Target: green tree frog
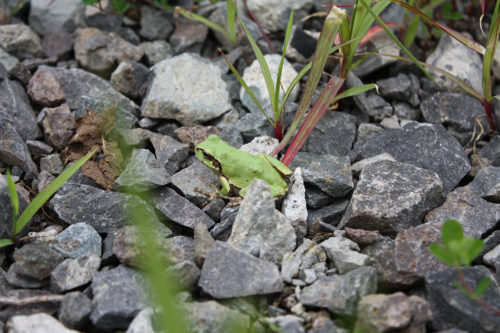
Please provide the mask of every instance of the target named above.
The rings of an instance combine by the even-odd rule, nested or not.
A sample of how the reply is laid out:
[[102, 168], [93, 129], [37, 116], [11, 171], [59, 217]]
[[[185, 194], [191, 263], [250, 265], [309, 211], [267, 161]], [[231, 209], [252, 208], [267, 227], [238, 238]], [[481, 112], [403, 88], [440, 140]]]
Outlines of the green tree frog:
[[259, 178], [267, 182], [270, 186], [273, 197], [279, 198], [287, 192], [288, 188], [286, 178], [290, 176], [292, 172], [288, 167], [275, 158], [261, 153], [255, 156], [247, 152], [238, 149], [231, 146], [215, 135], [210, 135], [206, 140], [195, 147], [195, 153], [199, 160], [217, 173], [222, 187], [219, 194], [226, 195], [232, 193], [240, 196], [244, 196], [250, 183], [255, 178]]

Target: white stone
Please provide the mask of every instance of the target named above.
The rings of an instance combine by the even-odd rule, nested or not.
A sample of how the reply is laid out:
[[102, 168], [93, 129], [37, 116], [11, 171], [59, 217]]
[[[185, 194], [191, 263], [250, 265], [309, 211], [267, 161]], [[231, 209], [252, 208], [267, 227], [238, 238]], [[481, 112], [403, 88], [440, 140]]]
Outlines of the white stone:
[[265, 154], [270, 155], [274, 149], [278, 146], [279, 142], [277, 139], [267, 136], [261, 136], [255, 138], [250, 142], [241, 146], [240, 150], [248, 152], [254, 155], [261, 153]]
[[55, 0], [31, 0], [31, 5], [30, 9], [29, 22], [30, 26], [40, 35], [45, 35], [58, 32], [62, 30], [69, 32], [73, 32], [75, 28], [83, 23], [83, 18], [85, 10], [85, 6], [81, 0]]
[[287, 193], [284, 198], [282, 205], [282, 213], [288, 218], [292, 221], [300, 220], [307, 221], [308, 214], [305, 196], [305, 189], [304, 182], [302, 176], [302, 172], [300, 168], [296, 168], [294, 171], [290, 181], [289, 189]]
[[485, 263], [495, 268], [500, 268], [500, 244], [494, 248], [484, 255], [483, 259]]
[[340, 274], [344, 274], [355, 269], [369, 264], [369, 257], [358, 252], [360, 249], [356, 243], [346, 238], [336, 237], [331, 237], [320, 244], [320, 245], [324, 250], [330, 260], [333, 261]]
[[7, 323], [6, 328], [6, 332], [11, 333], [45, 333], [49, 332], [54, 333], [78, 333], [78, 331], [72, 330], [67, 328], [61, 323], [57, 320], [51, 316], [45, 313], [38, 313], [30, 315], [20, 315], [11, 317]]

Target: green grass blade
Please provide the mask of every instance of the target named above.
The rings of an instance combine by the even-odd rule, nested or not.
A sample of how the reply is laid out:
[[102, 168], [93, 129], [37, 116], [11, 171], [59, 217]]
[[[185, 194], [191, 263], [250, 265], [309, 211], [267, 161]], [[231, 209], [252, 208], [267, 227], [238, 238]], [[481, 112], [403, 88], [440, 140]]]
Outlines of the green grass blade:
[[485, 54], [483, 58], [483, 76], [482, 80], [483, 90], [484, 97], [487, 99], [492, 96], [492, 85], [491, 68], [493, 61], [494, 56], [498, 46], [498, 42], [500, 31], [500, 22], [499, 11], [500, 1], [496, 1], [496, 3], [488, 36]]
[[[271, 73], [268, 66], [263, 54], [253, 38], [250, 34], [245, 25], [243, 20], [239, 19], [239, 22], [242, 27], [249, 42], [259, 63], [266, 85], [269, 94], [274, 114], [279, 108], [278, 104], [276, 104], [275, 99], [275, 94], [277, 93], [274, 89], [274, 84]], [[276, 121], [278, 119], [273, 119]]]
[[185, 10], [185, 9], [178, 7], [176, 7], [176, 12], [178, 12], [188, 19], [194, 20], [204, 24], [210, 28], [219, 32], [223, 34], [228, 40], [233, 41], [232, 37], [231, 36], [223, 27], [211, 21], [204, 17], [191, 12]]
[[280, 109], [280, 114], [282, 113], [285, 106], [287, 100], [293, 89], [300, 81], [304, 75], [308, 72], [312, 65], [312, 62], [309, 62], [296, 76], [292, 81], [285, 93], [283, 99]]
[[335, 97], [334, 102], [346, 98], [357, 95], [363, 93], [372, 89], [377, 89], [377, 85], [373, 83], [369, 84], [367, 84], [350, 88], [350, 89], [346, 90], [339, 94]]
[[227, 20], [228, 28], [228, 33], [230, 37], [231, 42], [235, 45], [236, 43], [236, 16], [235, 5], [233, 1], [231, 0], [227, 0], [226, 3]]
[[9, 169], [7, 169], [7, 180], [9, 196], [11, 201], [13, 225], [15, 225], [17, 221], [19, 214], [19, 200], [16, 188]]
[[14, 226], [14, 236], [16, 236], [25, 226], [28, 222], [36, 213], [65, 182], [88, 160], [89, 160], [95, 151], [92, 151], [77, 161], [72, 165], [65, 170], [51, 183], [31, 201], [27, 208], [23, 212], [17, 221]]
[[10, 245], [14, 244], [12, 243], [14, 242], [10, 239], [0, 239], [0, 248]]
[[414, 16], [411, 20], [406, 31], [403, 43], [406, 47], [410, 47], [413, 43], [417, 34], [419, 25], [420, 25], [420, 20], [419, 16]]
[[[275, 90], [276, 93], [275, 98], [275, 104], [279, 106], [280, 86], [281, 79], [282, 73], [282, 69], [284, 64], [285, 56], [287, 48], [291, 34], [291, 32], [293, 25], [293, 13], [294, 13], [293, 9], [292, 9], [287, 27], [283, 46], [281, 59], [277, 74]], [[280, 107], [278, 112], [275, 115], [275, 119], [280, 119], [281, 117], [281, 112], [282, 108]], [[284, 105], [285, 104], [285, 100], [284, 98], [282, 104]]]

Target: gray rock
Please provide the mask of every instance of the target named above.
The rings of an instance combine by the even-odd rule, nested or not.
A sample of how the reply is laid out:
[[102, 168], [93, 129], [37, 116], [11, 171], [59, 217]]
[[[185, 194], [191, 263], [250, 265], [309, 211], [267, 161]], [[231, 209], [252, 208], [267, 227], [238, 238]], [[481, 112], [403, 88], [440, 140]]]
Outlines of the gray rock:
[[57, 293], [65, 292], [82, 286], [90, 282], [94, 273], [98, 271], [101, 261], [100, 257], [93, 254], [86, 254], [88, 255], [81, 256], [77, 259], [67, 259], [60, 263], [51, 273], [51, 290]]
[[396, 265], [396, 248], [394, 240], [388, 237], [384, 237], [375, 243], [366, 247], [362, 251], [362, 253], [368, 255], [371, 261], [371, 265], [377, 270], [378, 276], [378, 281], [379, 285], [390, 290], [395, 290], [409, 287], [414, 285], [420, 279], [416, 276], [412, 274], [406, 274], [403, 272], [399, 272]]
[[135, 61], [122, 61], [111, 75], [110, 82], [116, 90], [130, 98], [136, 100], [140, 99], [145, 91], [142, 87], [148, 80], [150, 73], [147, 67]]
[[190, 302], [184, 305], [185, 311], [189, 314], [190, 322], [190, 328], [194, 333], [223, 332], [227, 327], [226, 325], [234, 320], [238, 324], [241, 329], [250, 328], [250, 318], [238, 311], [212, 300], [202, 302]]
[[23, 139], [35, 139], [41, 136], [41, 132], [37, 125], [35, 113], [31, 106], [27, 95], [23, 87], [20, 82], [3, 79], [0, 83], [0, 124], [7, 122], [11, 123]]
[[93, 186], [77, 184], [65, 183], [56, 193], [50, 201], [51, 206], [61, 219], [70, 224], [75, 224], [81, 222], [88, 224], [94, 228], [99, 233], [106, 232], [110, 232], [119, 228], [130, 220], [126, 213], [128, 210], [139, 209], [147, 215], [144, 218], [154, 224], [160, 223], [151, 206], [136, 196], [99, 189]]
[[203, 223], [198, 223], [194, 229], [194, 241], [195, 261], [198, 266], [202, 266], [206, 256], [211, 249], [215, 243], [215, 241], [212, 237], [207, 228]]
[[23, 268], [19, 265], [14, 262], [9, 268], [5, 276], [6, 280], [10, 286], [26, 289], [35, 289], [47, 287], [51, 284], [48, 278], [40, 280], [30, 277], [24, 275], [19, 272]]
[[265, 181], [258, 179], [254, 179], [250, 184], [241, 205], [233, 225], [230, 237], [228, 243], [239, 249], [264, 260], [280, 263], [282, 258], [283, 254], [294, 250], [296, 243], [296, 236], [293, 228], [290, 222], [286, 217], [276, 210], [269, 186]]
[[166, 40], [168, 36], [169, 36], [173, 29], [172, 25], [169, 20], [169, 16], [167, 12], [158, 9], [147, 5], [144, 5], [140, 7], [141, 15], [139, 35], [144, 38], [151, 41], [160, 40]]
[[441, 223], [448, 219], [453, 219], [457, 220], [462, 224], [465, 234], [472, 236], [470, 237], [480, 238], [495, 228], [496, 224], [500, 219], [500, 205], [488, 202], [477, 195], [465, 187], [460, 187], [449, 193], [444, 204], [428, 213], [425, 217], [425, 221], [429, 223]]
[[264, 115], [260, 112], [255, 113], [247, 113], [236, 122], [236, 127], [238, 132], [241, 132], [242, 138], [243, 136], [243, 141], [247, 141], [251, 140], [255, 137], [262, 136], [273, 136], [273, 128], [269, 123]]
[[[69, 106], [71, 110], [76, 110], [89, 108], [97, 113], [102, 112], [95, 105], [89, 105], [89, 98], [100, 101], [108, 101], [108, 105], [105, 106], [104, 109], [117, 105], [119, 111], [129, 114], [133, 114], [138, 110], [138, 106], [132, 101], [115, 90], [109, 82], [93, 74], [77, 68], [72, 68], [68, 69], [43, 66], [39, 66], [39, 70], [47, 71], [54, 76], [63, 89], [66, 97], [66, 102]], [[78, 117], [84, 114], [77, 114]]]
[[394, 56], [400, 56], [400, 49], [394, 42], [388, 34], [384, 33], [380, 33], [370, 39], [365, 50], [369, 52], [375, 52], [367, 58], [352, 71], [353, 72], [360, 77], [366, 76], [376, 71], [397, 61], [394, 57], [382, 56], [386, 54]]
[[52, 174], [57, 176], [58, 175], [63, 171], [63, 165], [59, 154], [52, 154], [41, 158], [40, 161], [40, 167], [41, 171], [46, 171]]
[[93, 325], [100, 329], [107, 330], [111, 330], [126, 329], [137, 313], [145, 307], [144, 301], [143, 282], [141, 276], [134, 270], [123, 265], [121, 265], [115, 268], [98, 272], [94, 274], [91, 285], [93, 296], [93, 309], [90, 316]]
[[291, 180], [290, 178], [291, 184], [289, 187], [288, 191], [283, 200], [282, 205], [282, 212], [286, 217], [292, 221], [301, 220], [306, 221], [308, 216], [306, 204], [305, 193], [305, 188], [302, 176], [302, 172], [300, 168], [294, 170]]
[[352, 190], [353, 186], [352, 177], [349, 158], [346, 156], [341, 157], [329, 155], [319, 155], [311, 153], [299, 152], [295, 157], [290, 165], [291, 169], [298, 167], [302, 168], [302, 173], [305, 183], [311, 184], [316, 186], [333, 197], [342, 197]]
[[73, 328], [79, 330], [84, 330], [89, 323], [89, 316], [92, 310], [92, 301], [86, 296], [82, 293], [77, 291], [65, 294], [63, 299], [61, 302], [58, 318], [66, 327]]
[[379, 133], [384, 131], [384, 129], [380, 126], [375, 124], [365, 123], [361, 123], [358, 127], [357, 133], [356, 142], [361, 142], [365, 140], [371, 135], [375, 133]]
[[[484, 108], [479, 100], [469, 96], [455, 93], [439, 92], [424, 100], [419, 107], [426, 123], [436, 123], [445, 126], [451, 134], [457, 138], [462, 144], [466, 144], [470, 140], [474, 130], [477, 126], [476, 120], [484, 115]], [[489, 129], [487, 120], [483, 117], [482, 124], [483, 128]]]
[[30, 55], [36, 57], [43, 57], [44, 53], [41, 45], [41, 41], [37, 34], [28, 26], [23, 24], [7, 24], [0, 26], [0, 46], [4, 48], [9, 53], [17, 56], [20, 55]]
[[47, 278], [58, 264], [62, 262], [64, 258], [48, 244], [43, 242], [35, 242], [33, 243], [27, 244], [15, 250], [13, 257], [17, 266], [17, 273], [40, 281]]
[[303, 304], [307, 306], [325, 308], [334, 314], [347, 315], [354, 315], [358, 302], [364, 296], [376, 292], [377, 286], [377, 279], [376, 270], [372, 267], [362, 267], [349, 272], [344, 275], [336, 275], [320, 279], [311, 285], [305, 288], [300, 292], [299, 301]]
[[[246, 67], [242, 77], [254, 94], [262, 108], [265, 110], [270, 107], [270, 100], [269, 95], [264, 77], [258, 61], [254, 60], [250, 66]], [[281, 80], [281, 84], [283, 88], [279, 90], [280, 98], [280, 103], [283, 98], [285, 92], [298, 74], [290, 63], [285, 59], [283, 66]], [[264, 56], [266, 62], [273, 78], [274, 86], [281, 60], [281, 55], [275, 54], [269, 54]], [[258, 107], [250, 96], [243, 87], [241, 87], [239, 96], [242, 104], [252, 112], [260, 112]], [[287, 101], [293, 102], [297, 99], [299, 91], [299, 87], [297, 84], [291, 92]]]
[[314, 261], [310, 259], [313, 252], [317, 255], [323, 256], [326, 262], [326, 255], [321, 253], [323, 250], [314, 242], [308, 239], [304, 239], [303, 243], [293, 252], [289, 252], [284, 254], [283, 259], [281, 263], [281, 279], [286, 282], [291, 283], [294, 278], [298, 276], [300, 270], [302, 269], [309, 268]]
[[42, 191], [52, 182], [54, 181], [56, 177], [49, 173], [48, 171], [42, 170], [39, 174], [37, 178], [32, 182], [32, 187], [40, 193]]
[[400, 73], [395, 77], [393, 77], [376, 81], [377, 86], [378, 84], [380, 94], [384, 97], [394, 100], [402, 101], [406, 101], [410, 98], [412, 87], [412, 83], [407, 75]]
[[224, 242], [217, 241], [206, 257], [198, 284], [205, 292], [216, 298], [225, 298], [240, 297], [254, 295], [262, 295], [280, 292], [284, 289], [281, 281], [278, 267], [273, 263], [259, 259]]
[[400, 119], [416, 121], [420, 120], [421, 114], [420, 110], [412, 107], [406, 103], [402, 102], [393, 102], [392, 105], [394, 112], [395, 115]]
[[42, 47], [46, 55], [50, 59], [54, 59], [60, 61], [64, 61], [70, 57], [73, 50], [73, 37], [72, 33], [67, 32], [61, 29], [60, 31], [48, 34], [43, 37], [42, 43]]
[[305, 329], [303, 328], [304, 320], [303, 318], [293, 315], [285, 315], [281, 316], [277, 316], [269, 318], [266, 318], [266, 321], [272, 323], [280, 328], [283, 333], [305, 333]]
[[31, 154], [36, 155], [48, 155], [52, 153], [54, 149], [49, 145], [41, 141], [35, 140], [26, 140], [26, 144]]
[[309, 213], [307, 223], [310, 228], [316, 221], [320, 220], [325, 223], [327, 223], [333, 226], [337, 226], [338, 225], [343, 214], [347, 208], [349, 201], [347, 200], [339, 200], [337, 201], [317, 209], [309, 210]]
[[167, 273], [174, 277], [179, 283], [179, 287], [183, 289], [192, 291], [196, 290], [198, 280], [200, 276], [200, 270], [194, 262], [190, 261], [183, 261], [175, 264], [171, 266], [167, 269]]
[[144, 42], [139, 45], [143, 50], [146, 61], [149, 66], [152, 66], [161, 61], [173, 57], [174, 53], [171, 46], [164, 40], [157, 40], [150, 42]]
[[155, 153], [158, 160], [169, 173], [173, 174], [181, 168], [181, 164], [185, 161], [189, 154], [189, 145], [181, 143], [169, 136], [165, 135], [156, 134], [150, 136], [150, 140], [154, 148]]
[[355, 163], [351, 166], [352, 171], [355, 176], [359, 176], [360, 172], [367, 166], [375, 162], [384, 161], [391, 161], [396, 162], [396, 161], [390, 154], [386, 153], [382, 153], [382, 154], [367, 158], [359, 161]]
[[201, 53], [201, 48], [208, 35], [208, 27], [200, 22], [195, 22], [188, 20], [179, 20], [176, 25], [175, 29], [173, 33], [168, 40], [173, 49], [176, 54], [185, 53]]
[[70, 226], [56, 236], [51, 245], [56, 250], [66, 258], [78, 258], [84, 255], [93, 254], [99, 257], [101, 256], [101, 238], [94, 228], [87, 224], [83, 223], [77, 223]]
[[377, 230], [384, 234], [394, 235], [398, 232], [420, 224], [425, 214], [437, 206], [443, 201], [442, 182], [436, 174], [409, 164], [387, 161], [382, 161], [371, 164], [364, 168], [345, 214], [340, 223], [340, 227], [361, 228], [371, 230]]
[[485, 263], [494, 268], [497, 273], [498, 273], [500, 266], [500, 245], [497, 245], [496, 247], [484, 255], [483, 259]]
[[138, 313], [130, 324], [126, 332], [127, 333], [155, 333], [153, 326], [152, 315], [153, 317], [153, 311], [150, 307], [142, 310]]
[[[314, 128], [306, 142], [304, 151], [320, 154], [326, 154], [338, 156], [346, 156], [351, 149], [356, 135], [356, 126], [355, 117], [346, 113], [336, 112], [326, 112], [319, 123]], [[335, 141], [335, 145], [331, 143]]]
[[373, 134], [366, 140], [356, 143], [355, 150], [359, 152], [362, 159], [378, 155], [385, 152], [393, 156], [399, 162], [412, 164], [418, 167], [432, 171], [438, 174], [443, 183], [443, 191], [445, 194], [451, 191], [467, 173], [470, 169], [470, 163], [459, 142], [446, 131], [441, 125], [433, 124], [423, 124], [413, 123], [407, 125], [401, 129], [387, 130], [379, 133]]
[[322, 191], [318, 188], [314, 186], [308, 185], [306, 183], [305, 187], [306, 191], [305, 194], [306, 202], [307, 206], [313, 209], [325, 206], [333, 202], [335, 199], [326, 193]]
[[74, 31], [75, 27], [82, 23], [85, 6], [81, 1], [76, 0], [58, 1], [52, 2], [49, 0], [34, 0], [30, 2], [29, 26], [41, 35], [45, 35], [58, 32], [64, 30], [70, 33]]
[[210, 228], [214, 225], [214, 221], [207, 216], [202, 210], [170, 188], [163, 188], [157, 192], [157, 194], [153, 200], [156, 208], [166, 217], [171, 221], [193, 230], [195, 229], [198, 224], [202, 224], [209, 228]]
[[[12, 223], [13, 219], [12, 212], [11, 200], [9, 194], [7, 179], [5, 175], [0, 175], [0, 238], [10, 238], [12, 235]], [[19, 213], [22, 214], [28, 203], [24, 197], [19, 190], [17, 190], [19, 202]], [[28, 227], [30, 224], [28, 222]]]
[[44, 332], [63, 333], [78, 333], [78, 331], [66, 328], [63, 324], [51, 316], [45, 313], [34, 313], [36, 314], [26, 315], [27, 316], [20, 315], [14, 316], [10, 318], [6, 325], [6, 330], [10, 333], [40, 333]]
[[294, 25], [291, 32], [290, 43], [287, 48], [286, 53], [287, 58], [302, 63], [306, 63], [313, 55], [316, 48], [317, 43], [318, 33], [308, 30], [303, 29], [300, 25]]
[[333, 262], [339, 273], [343, 274], [363, 266], [366, 266], [370, 263], [367, 255], [359, 253], [360, 249], [356, 243], [346, 238], [340, 237], [331, 237], [319, 244], [324, 250], [330, 261]]
[[27, 87], [27, 91], [32, 101], [43, 106], [56, 106], [60, 104], [65, 101], [65, 97], [63, 88], [61, 86], [51, 73], [43, 70], [37, 70], [30, 79]]
[[103, 77], [107, 79], [119, 62], [126, 61], [139, 61], [143, 55], [142, 49], [130, 43], [113, 32], [107, 34], [96, 28], [84, 28], [77, 30], [76, 34], [74, 48], [75, 58], [82, 67], [87, 70]]
[[[500, 317], [482, 306], [478, 306], [477, 302], [471, 299], [455, 286], [455, 282], [459, 279], [456, 268], [449, 268], [426, 277], [425, 282], [426, 290], [433, 315], [432, 322], [432, 327], [437, 330], [442, 330], [456, 328], [471, 332], [497, 332], [500, 324]], [[464, 281], [473, 291], [481, 279], [490, 275], [488, 269], [483, 266], [477, 266], [473, 267], [463, 267], [462, 272]], [[500, 309], [500, 293], [498, 285], [493, 279], [490, 286], [480, 299], [496, 309]]]
[[[391, 105], [381, 97], [377, 94], [372, 92], [366, 92], [353, 96], [353, 99], [357, 107], [366, 115], [378, 121], [390, 116], [394, 113]], [[346, 82], [346, 88], [351, 88], [361, 86], [364, 84], [352, 71], [348, 75], [348, 79]]]
[[171, 238], [166, 239], [163, 243], [166, 253], [170, 262], [174, 263], [178, 263], [186, 261], [194, 262], [195, 258], [194, 242], [193, 238], [185, 236], [176, 236]]
[[170, 180], [169, 174], [166, 170], [149, 150], [145, 149], [134, 149], [125, 169], [119, 177], [115, 181], [115, 186], [121, 189], [125, 189], [142, 192], [150, 189], [168, 184]]
[[196, 205], [201, 206], [207, 199], [208, 197], [194, 190], [198, 189], [208, 193], [214, 192], [214, 187], [219, 185], [218, 179], [214, 172], [201, 162], [197, 160], [186, 168], [181, 170], [173, 175], [171, 178], [171, 182], [176, 188], [180, 190], [185, 197]]
[[432, 317], [429, 304], [423, 299], [417, 296], [406, 296], [403, 292], [398, 292], [390, 295], [380, 294], [368, 295], [363, 297], [358, 304], [358, 314], [355, 328], [362, 332], [370, 333], [383, 332], [387, 332], [393, 330], [405, 330], [413, 332], [426, 332], [425, 325]]
[[[482, 61], [480, 55], [478, 54], [447, 34], [443, 34], [436, 48], [426, 59], [426, 63], [445, 70], [456, 77], [462, 80], [482, 95]], [[442, 85], [447, 91], [462, 92], [461, 88], [455, 83], [439, 72], [435, 73], [433, 71], [433, 76], [438, 84]]]
[[4, 67], [7, 72], [9, 72], [19, 64], [19, 60], [15, 57], [6, 52], [1, 46], [0, 48], [0, 64]]
[[496, 202], [500, 202], [500, 167], [487, 166], [489, 167], [482, 168], [476, 175], [473, 181], [466, 186], [468, 188], [473, 192], [478, 195], [488, 200]]
[[46, 141], [51, 145], [57, 149], [60, 150], [64, 148], [72, 137], [76, 129], [74, 117], [67, 104], [62, 104], [61, 106], [53, 108], [44, 108], [42, 111], [45, 115], [42, 123], [45, 135]]
[[495, 135], [492, 139], [488, 144], [479, 150], [478, 155], [482, 158], [484, 158], [490, 161], [490, 163], [494, 166], [500, 166], [500, 135]]
[[207, 63], [199, 57], [189, 54], [184, 54], [162, 61], [153, 67], [154, 78], [141, 107], [142, 115], [153, 118], [174, 119], [185, 125], [194, 124], [207, 121], [218, 117], [231, 109], [228, 90], [226, 88], [226, 84], [222, 79], [220, 69], [214, 65]]
[[320, 315], [312, 319], [311, 328], [306, 332], [311, 333], [346, 333], [347, 331], [343, 329], [336, 327], [335, 323], [331, 320], [329, 316], [324, 315]]

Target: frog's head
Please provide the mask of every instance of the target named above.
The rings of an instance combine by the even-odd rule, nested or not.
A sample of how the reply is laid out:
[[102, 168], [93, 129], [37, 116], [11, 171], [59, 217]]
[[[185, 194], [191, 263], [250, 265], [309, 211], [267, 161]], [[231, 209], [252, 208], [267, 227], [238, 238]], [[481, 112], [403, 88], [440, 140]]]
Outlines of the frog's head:
[[219, 172], [221, 171], [221, 166], [219, 161], [217, 157], [220, 145], [225, 142], [216, 135], [211, 134], [206, 140], [199, 144], [195, 148], [195, 154], [199, 160], [212, 169]]

